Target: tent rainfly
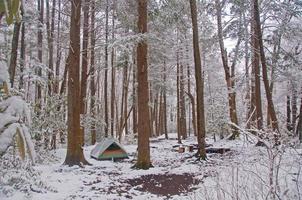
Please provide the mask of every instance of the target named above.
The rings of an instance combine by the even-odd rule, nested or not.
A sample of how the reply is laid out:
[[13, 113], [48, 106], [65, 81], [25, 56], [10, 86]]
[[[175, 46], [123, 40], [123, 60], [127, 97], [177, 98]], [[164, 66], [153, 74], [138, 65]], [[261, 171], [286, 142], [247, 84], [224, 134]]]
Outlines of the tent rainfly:
[[98, 160], [111, 160], [128, 158], [128, 155], [123, 147], [114, 139], [110, 138], [106, 138], [97, 144], [91, 152], [91, 157]]

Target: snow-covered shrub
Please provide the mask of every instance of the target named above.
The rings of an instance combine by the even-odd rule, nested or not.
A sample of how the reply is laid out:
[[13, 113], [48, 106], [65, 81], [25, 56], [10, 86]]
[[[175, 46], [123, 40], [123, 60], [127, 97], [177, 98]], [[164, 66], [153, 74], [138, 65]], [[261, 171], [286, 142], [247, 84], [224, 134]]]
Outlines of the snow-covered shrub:
[[[17, 139], [18, 148], [20, 152], [20, 156], [24, 159], [27, 154], [34, 163], [35, 159], [35, 154], [34, 145], [31, 139], [31, 136], [28, 128], [31, 124], [31, 119], [30, 112], [29, 108], [27, 104], [20, 96], [16, 96], [12, 95], [8, 93], [2, 95], [0, 99], [0, 157], [4, 155], [9, 147], [13, 144], [16, 135], [18, 140]], [[2, 62], [0, 62], [0, 81], [2, 84], [8, 82], [8, 74], [6, 65]]]
[[14, 148], [10, 147], [7, 154], [6, 154], [1, 158], [0, 167], [0, 199], [4, 198], [8, 198], [16, 193], [16, 190], [26, 194], [29, 198], [32, 192], [39, 193], [43, 193], [48, 191], [57, 192], [51, 188], [41, 181], [39, 171], [34, 169], [31, 162], [24, 162], [18, 157], [14, 157]]
[[18, 135], [22, 142], [20, 144], [19, 148], [20, 152], [27, 152], [33, 162], [35, 158], [34, 146], [28, 129], [28, 125], [30, 125], [31, 121], [28, 105], [23, 101], [21, 97], [15, 96], [11, 96], [13, 97], [8, 97], [2, 101], [0, 101], [0, 120], [1, 118], [0, 125], [0, 155], [4, 154], [9, 146], [12, 145], [15, 136]]

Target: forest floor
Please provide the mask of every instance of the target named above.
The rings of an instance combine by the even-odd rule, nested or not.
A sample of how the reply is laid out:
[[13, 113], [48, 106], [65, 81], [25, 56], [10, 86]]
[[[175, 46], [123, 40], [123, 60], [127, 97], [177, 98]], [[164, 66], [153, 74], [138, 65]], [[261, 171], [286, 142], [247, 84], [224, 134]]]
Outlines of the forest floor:
[[[137, 170], [131, 168], [135, 162], [137, 145], [123, 145], [131, 158], [117, 162], [95, 160], [90, 158], [90, 152], [94, 146], [89, 146], [84, 148], [86, 158], [93, 165], [82, 167], [68, 167], [62, 165], [65, 157], [66, 149], [60, 149], [56, 151], [57, 162], [46, 165], [38, 165], [34, 168], [40, 172], [40, 178], [47, 186], [49, 190], [35, 190], [26, 196], [21, 192], [17, 192], [8, 199], [22, 199], [26, 198], [35, 200], [86, 199], [100, 199], [104, 200], [127, 199], [141, 200], [146, 199], [204, 199], [209, 200], [220, 199], [266, 199], [272, 190], [280, 199], [302, 199], [302, 177], [300, 173], [302, 169], [302, 150], [290, 148], [283, 149], [275, 148], [255, 147], [254, 143], [250, 143], [244, 138], [234, 141], [228, 141], [222, 140], [218, 142], [206, 141], [214, 147], [223, 147], [231, 150], [222, 154], [210, 153], [206, 161], [197, 161], [193, 152], [178, 153], [173, 146], [177, 145], [176, 135], [170, 134], [171, 139], [167, 140], [161, 137], [151, 140], [151, 159], [154, 167], [148, 170]], [[182, 142], [189, 145], [196, 143], [194, 138], [190, 137]]]

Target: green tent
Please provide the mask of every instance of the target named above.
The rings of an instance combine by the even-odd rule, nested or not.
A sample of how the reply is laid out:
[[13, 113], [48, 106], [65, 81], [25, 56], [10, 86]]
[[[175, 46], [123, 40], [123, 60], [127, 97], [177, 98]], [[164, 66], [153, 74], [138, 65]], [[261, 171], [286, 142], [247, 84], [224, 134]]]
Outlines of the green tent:
[[119, 142], [112, 138], [105, 138], [105, 139], [96, 145], [91, 152], [91, 157], [96, 159], [99, 160], [104, 160], [121, 159], [128, 158], [128, 155], [125, 150], [121, 145]]

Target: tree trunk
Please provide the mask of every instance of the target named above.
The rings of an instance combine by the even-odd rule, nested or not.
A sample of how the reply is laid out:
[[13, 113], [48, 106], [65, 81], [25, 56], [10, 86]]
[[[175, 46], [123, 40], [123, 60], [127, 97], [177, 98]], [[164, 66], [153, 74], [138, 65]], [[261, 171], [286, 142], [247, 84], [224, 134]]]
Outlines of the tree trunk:
[[[49, 0], [46, 0], [46, 19], [47, 33], [48, 51], [48, 69], [49, 67], [48, 76], [48, 95], [51, 96], [52, 92], [53, 71], [53, 64], [54, 66], [53, 59], [53, 54], [54, 50], [53, 43], [54, 27], [55, 9], [54, 5], [55, 7], [56, 0], [53, 0], [52, 11], [51, 17], [50, 14], [50, 9]], [[50, 21], [51, 19], [51, 23]]]
[[293, 84], [292, 87], [292, 120], [291, 125], [293, 133], [295, 131], [297, 116], [297, 87], [296, 89], [297, 85], [295, 84]]
[[203, 78], [201, 62], [199, 47], [199, 41], [198, 30], [197, 15], [196, 0], [190, 0], [191, 16], [192, 20], [193, 38], [194, 57], [195, 69], [196, 88], [197, 102], [197, 133], [198, 149], [197, 156], [202, 159], [206, 159], [205, 142], [205, 136], [206, 132], [205, 127], [205, 123], [204, 102], [204, 78]]
[[[44, 0], [38, 0], [39, 21], [38, 32], [38, 59], [40, 63], [41, 65], [43, 61], [42, 59], [43, 53], [42, 48], [43, 50], [43, 31], [44, 15]], [[36, 82], [36, 88], [37, 86], [36, 95], [36, 102], [37, 110], [38, 110], [37, 114], [39, 114], [39, 111], [41, 108], [42, 91], [42, 87], [40, 83]], [[37, 70], [37, 75], [41, 77], [42, 75], [42, 70], [40, 65]]]
[[288, 131], [291, 131], [292, 130], [291, 123], [291, 103], [290, 96], [291, 95], [287, 94], [287, 107], [286, 105], [287, 111], [287, 121], [286, 119], [287, 123], [286, 126]]
[[181, 141], [181, 134], [182, 136], [181, 129], [181, 124], [180, 120], [181, 122], [180, 109], [180, 91], [179, 93], [180, 87], [180, 82], [179, 78], [180, 79], [179, 75], [180, 73], [179, 58], [178, 49], [177, 52], [177, 57], [176, 55], [177, 63], [177, 139], [179, 144], [183, 143]]
[[84, 156], [82, 147], [84, 134], [81, 132], [80, 125], [80, 100], [79, 102], [80, 94], [80, 32], [81, 0], [72, 0], [71, 3], [70, 31], [70, 41], [69, 52], [67, 60], [67, 65], [69, 77], [68, 78], [68, 94], [67, 98], [68, 106], [68, 136], [67, 153], [64, 164], [69, 166], [78, 165], [88, 164]]
[[244, 34], [244, 45], [245, 63], [245, 76], [246, 94], [245, 98], [246, 110], [246, 117], [247, 127], [249, 130], [250, 126], [250, 121], [249, 119], [251, 107], [251, 100], [250, 83], [249, 64], [250, 57], [249, 52], [249, 40], [248, 23], [245, 13], [243, 13]]
[[266, 95], [267, 103], [268, 104], [270, 117], [272, 121], [272, 126], [273, 130], [279, 132], [278, 122], [276, 114], [274, 107], [274, 104], [272, 99], [272, 95], [270, 91], [268, 77], [267, 72], [267, 68], [265, 55], [263, 43], [261, 26], [259, 9], [258, 0], [254, 0], [253, 5], [254, 16], [255, 26], [255, 32], [256, 42], [258, 42], [260, 53], [261, 62], [262, 68], [262, 73], [265, 91]]
[[60, 32], [61, 30], [60, 26], [61, 20], [61, 0], [58, 0], [58, 9], [57, 26], [57, 32], [56, 53], [56, 62], [55, 77], [55, 81], [54, 90], [56, 94], [59, 94], [59, 77], [60, 73], [61, 55], [62, 55], [61, 48], [61, 44], [60, 40], [61, 36]]
[[164, 79], [164, 84], [163, 99], [163, 109], [164, 107], [163, 111], [164, 117], [163, 115], [164, 125], [164, 130], [165, 138], [168, 139], [168, 135], [167, 120], [167, 92], [166, 94], [167, 87], [166, 74], [167, 72], [166, 68], [166, 64], [164, 62], [164, 75], [163, 73]]
[[[115, 51], [112, 47], [111, 58], [111, 97], [110, 110], [111, 128], [111, 137], [114, 137], [114, 118], [115, 108], [114, 110], [115, 104], [115, 82], [116, 70], [114, 64]], [[112, 40], [116, 39], [115, 38], [115, 4], [116, 2], [114, 0], [113, 7], [114, 7], [112, 13], [113, 11], [112, 18]]]
[[105, 127], [104, 131], [105, 133], [105, 137], [108, 137], [108, 45], [109, 27], [108, 23], [109, 17], [109, 2], [110, 1], [106, 0], [106, 9], [105, 16], [106, 14], [105, 29], [105, 67], [104, 84], [104, 109]]
[[[91, 13], [90, 36], [90, 43], [91, 47], [90, 56], [90, 67], [91, 75], [90, 84], [91, 96], [90, 105], [91, 115], [93, 119], [95, 119], [96, 115], [96, 110], [95, 101], [96, 97], [95, 78], [95, 45], [96, 41], [95, 37], [95, 0], [91, 0]], [[91, 143], [93, 146], [96, 142], [96, 129], [95, 122], [93, 121], [91, 125]]]
[[[149, 116], [149, 105], [148, 107], [149, 100], [148, 77], [148, 68], [147, 61], [148, 51], [147, 40], [140, 40], [137, 46], [137, 73], [138, 91], [137, 89], [138, 97], [138, 157], [137, 162], [135, 166], [140, 169], [148, 169], [151, 167], [150, 154], [149, 139], [150, 135]], [[147, 33], [147, 0], [138, 0], [138, 32], [142, 34]]]
[[16, 73], [17, 60], [19, 37], [20, 32], [21, 22], [17, 22], [14, 24], [14, 28], [12, 42], [11, 55], [9, 69], [10, 80], [11, 88], [15, 87], [14, 86], [15, 73]]
[[261, 92], [261, 84], [260, 79], [261, 75], [259, 63], [260, 56], [259, 51], [260, 53], [259, 41], [257, 27], [256, 17], [255, 10], [254, 12], [255, 8], [253, 5], [252, 12], [253, 17], [252, 19], [251, 26], [252, 42], [251, 40], [253, 52], [252, 57], [252, 67], [254, 71], [254, 82], [255, 86], [254, 97], [253, 101], [254, 105], [250, 107], [256, 106], [255, 107], [255, 111], [256, 121], [257, 127], [259, 130], [263, 128], [263, 116], [262, 111]]
[[22, 22], [21, 31], [21, 40], [20, 57], [20, 76], [19, 89], [23, 89], [24, 87], [24, 81], [23, 76], [24, 76], [23, 74], [25, 66], [25, 59], [26, 55], [25, 48], [26, 50], [25, 36], [26, 32], [25, 31], [25, 22]]
[[180, 81], [179, 79], [180, 87], [180, 92], [179, 90], [180, 98], [180, 114], [181, 130], [181, 134], [183, 139], [186, 139], [187, 137], [186, 117], [185, 99], [184, 84], [184, 74], [183, 65], [180, 65]]
[[[235, 64], [237, 58], [239, 47], [241, 41], [241, 37], [239, 36], [235, 51], [235, 55], [233, 63], [230, 70], [230, 68], [228, 63], [228, 59], [227, 52], [224, 46], [223, 31], [222, 24], [221, 9], [220, 0], [216, 0], [217, 18], [218, 30], [219, 46], [220, 44], [221, 55], [223, 66], [225, 73], [225, 78], [227, 85], [228, 95], [229, 111], [230, 119], [233, 124], [238, 125], [238, 121], [236, 107], [236, 94], [234, 86], [235, 86], [235, 76], [234, 78]], [[239, 132], [237, 128], [236, 127], [232, 127], [233, 129], [233, 133], [230, 139], [234, 139], [239, 136]]]
[[297, 125], [296, 130], [296, 134], [299, 138], [301, 144], [302, 142], [302, 99], [301, 97], [300, 107], [299, 116]]
[[136, 81], [136, 74], [137, 72], [136, 67], [137, 69], [136, 64], [134, 57], [133, 55], [133, 76], [132, 89], [133, 93], [132, 95], [133, 103], [132, 101], [133, 113], [133, 120], [132, 118], [133, 124], [133, 134], [136, 134], [137, 132], [137, 97], [136, 90], [137, 92]]
[[[87, 75], [88, 67], [88, 50], [89, 30], [89, 14], [90, 0], [85, 0], [83, 6], [83, 13], [84, 17], [83, 22], [83, 29], [82, 48], [82, 61], [80, 89], [80, 114], [83, 116], [81, 117], [85, 116], [86, 112], [85, 103], [87, 94], [87, 83], [88, 73]], [[84, 136], [85, 132], [84, 126], [81, 126], [81, 131]], [[81, 144], [84, 145], [84, 139]]]

